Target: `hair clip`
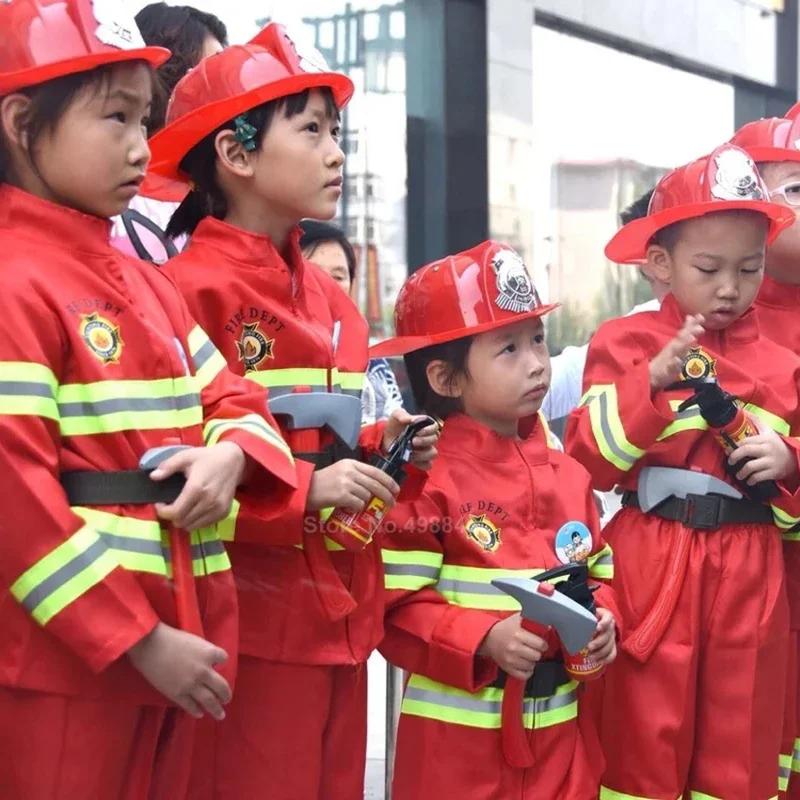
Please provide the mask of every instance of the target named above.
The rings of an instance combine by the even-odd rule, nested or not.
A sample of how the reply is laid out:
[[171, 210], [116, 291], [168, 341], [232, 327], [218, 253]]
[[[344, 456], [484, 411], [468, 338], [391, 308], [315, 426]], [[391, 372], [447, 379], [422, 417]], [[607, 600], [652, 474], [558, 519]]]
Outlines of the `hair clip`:
[[257, 134], [257, 130], [253, 125], [249, 123], [245, 114], [241, 114], [234, 119], [235, 129], [234, 135], [237, 142], [241, 143], [245, 150], [250, 152], [256, 149], [256, 142], [254, 141]]

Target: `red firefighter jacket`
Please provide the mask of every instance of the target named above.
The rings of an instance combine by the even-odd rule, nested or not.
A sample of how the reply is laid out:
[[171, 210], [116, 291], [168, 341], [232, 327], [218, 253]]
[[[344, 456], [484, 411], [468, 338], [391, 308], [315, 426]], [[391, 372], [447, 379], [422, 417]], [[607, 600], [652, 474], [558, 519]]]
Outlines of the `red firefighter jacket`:
[[[165, 267], [183, 291], [190, 308], [234, 371], [269, 389], [271, 398], [292, 392], [296, 386], [308, 387], [316, 392], [346, 392], [360, 398], [367, 363], [368, 327], [355, 305], [325, 272], [303, 260], [299, 247], [300, 228], [292, 234], [285, 261], [269, 237], [252, 234], [209, 217], [199, 225], [188, 248]], [[304, 535], [319, 535], [319, 516], [305, 512], [313, 465], [297, 459], [299, 486], [288, 507], [257, 533], [257, 544], [244, 532], [235, 531], [229, 548], [239, 591], [242, 653], [271, 660], [311, 664], [350, 664], [363, 662], [382, 636], [382, 575], [379, 549], [371, 544], [354, 556], [326, 538], [329, 558], [358, 607], [341, 620], [330, 622], [320, 602], [318, 582], [313, 578], [303, 548]], [[364, 427], [360, 443], [366, 450], [378, 450], [383, 426]]]
[[[765, 275], [755, 306], [762, 331], [766, 337], [800, 356], [800, 286], [779, 283]], [[783, 533], [787, 583], [793, 629], [800, 629], [800, 533], [796, 531]]]
[[[3, 280], [3, 312], [0, 317], [0, 529], [0, 684], [41, 691], [166, 704], [122, 655], [160, 621], [177, 624], [167, 538], [151, 506], [69, 507], [58, 477], [63, 470], [135, 470], [143, 453], [170, 437], [195, 447], [224, 439], [238, 443], [261, 468], [254, 471], [250, 482], [265, 516], [284, 505], [296, 480], [290, 453], [274, 428], [261, 392], [227, 371], [221, 355], [190, 316], [175, 286], [153, 267], [123, 256], [108, 245], [109, 222], [46, 202], [7, 185], [0, 187], [0, 258]], [[194, 567], [207, 637], [236, 654], [236, 596], [228, 558], [215, 526], [192, 533]]]
[[[529, 577], [567, 562], [587, 561], [592, 577], [609, 581], [613, 576], [613, 553], [602, 537], [588, 473], [574, 459], [548, 447], [545, 427], [538, 418], [528, 421], [526, 434], [519, 440], [503, 437], [463, 414], [448, 418], [437, 446], [439, 452], [422, 495], [416, 502], [396, 505], [384, 524], [383, 554], [387, 600], [386, 636], [379, 649], [387, 659], [410, 673], [402, 713], [471, 726], [476, 703], [486, 702], [486, 713], [481, 713], [479, 726], [500, 728], [496, 689], [483, 689], [498, 676], [496, 664], [475, 654], [492, 625], [520, 608], [518, 602], [490, 584], [497, 577]], [[576, 684], [568, 683], [536, 719], [538, 727], [563, 723], [577, 716]], [[595, 595], [598, 605], [608, 607], [619, 620], [613, 590], [602, 583]], [[546, 658], [554, 658], [559, 650], [554, 638]], [[487, 714], [497, 715], [494, 723]]]
[[[676, 407], [692, 394], [691, 390], [661, 391], [651, 396], [648, 363], [665, 347], [681, 327], [685, 316], [672, 295], [667, 295], [660, 310], [609, 321], [601, 325], [590, 344], [584, 376], [585, 396], [569, 418], [566, 435], [566, 450], [591, 472], [596, 489], [609, 490], [616, 484], [635, 491], [639, 472], [646, 465], [697, 469], [732, 483], [724, 469], [725, 455], [709, 431], [696, 406], [679, 413]], [[798, 382], [800, 378], [800, 358], [762, 335], [757, 313], [752, 308], [725, 330], [706, 332], [685, 361], [684, 371], [693, 377], [715, 375], [724, 389], [737, 396], [747, 412], [757, 418], [759, 424], [774, 428], [796, 452], [798, 443], [793, 437], [800, 433]], [[784, 531], [796, 523], [800, 514], [800, 499], [793, 494], [797, 481], [790, 487], [782, 486], [782, 495], [771, 502], [775, 524]]]

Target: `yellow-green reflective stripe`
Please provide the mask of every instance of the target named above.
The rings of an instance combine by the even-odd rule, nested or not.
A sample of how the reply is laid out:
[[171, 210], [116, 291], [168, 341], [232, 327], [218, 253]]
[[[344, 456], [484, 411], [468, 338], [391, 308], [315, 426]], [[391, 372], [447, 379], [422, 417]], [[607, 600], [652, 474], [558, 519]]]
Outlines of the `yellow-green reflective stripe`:
[[225, 359], [202, 328], [195, 326], [188, 336], [190, 354], [196, 374], [197, 390], [200, 391], [208, 386], [227, 365]]
[[792, 756], [791, 766], [792, 772], [800, 773], [800, 738], [796, 738], [794, 744], [794, 748]]
[[779, 754], [778, 786], [779, 791], [787, 791], [792, 770], [792, 755]]
[[580, 400], [578, 406], [581, 407], [589, 404], [595, 400], [609, 385], [597, 385], [590, 387]]
[[424, 587], [436, 584], [439, 575], [443, 557], [441, 553], [426, 551], [403, 551], [383, 549], [382, 553], [385, 575], [385, 589], [390, 590], [398, 590], [415, 591]]
[[789, 423], [772, 413], [753, 404], [743, 404], [739, 403], [745, 410], [767, 425], [778, 434], [789, 437], [790, 427]]
[[[485, 610], [498, 610], [519, 611], [520, 604], [511, 596], [491, 585], [491, 581], [497, 578], [508, 578], [515, 577], [532, 578], [546, 570], [538, 569], [514, 570], [510, 569], [491, 569], [475, 567], [464, 567], [444, 564], [441, 569], [439, 580], [435, 587], [440, 594], [451, 603], [463, 607]], [[560, 582], [561, 578], [550, 582], [555, 583]]]
[[700, 792], [694, 791], [690, 791], [690, 800], [724, 800], [724, 798], [721, 798]]
[[365, 372], [343, 372], [333, 368], [331, 376], [331, 385], [340, 387], [342, 393], [360, 396], [364, 386]]
[[323, 391], [327, 391], [329, 383], [328, 370], [323, 368], [290, 368], [286, 369], [272, 369], [247, 373], [246, 377], [264, 387], [269, 388], [280, 387], [285, 388], [297, 386], [308, 386], [312, 388], [318, 388]]
[[782, 540], [788, 542], [800, 542], [800, 531], [794, 531], [792, 532], [786, 532], [781, 535]]
[[173, 379], [108, 381], [86, 384], [71, 384], [60, 387], [57, 396], [61, 433], [66, 436], [98, 434], [132, 430], [192, 427], [202, 423], [202, 409], [200, 396], [197, 392], [195, 380], [191, 377]]
[[588, 557], [587, 562], [591, 576], [600, 579], [611, 580], [614, 576], [614, 568], [613, 551], [610, 545], [606, 544], [603, 549], [595, 554]]
[[[406, 689], [401, 708], [401, 713], [419, 716], [445, 722], [487, 729], [501, 728], [501, 716], [503, 689], [490, 687], [474, 694], [445, 685], [417, 675], [412, 675]], [[553, 696], [542, 698], [525, 698], [522, 711], [523, 723], [526, 729], [542, 729], [577, 718], [577, 683], [571, 682], [558, 688]]]
[[83, 507], [73, 507], [72, 511], [97, 531], [104, 543], [113, 553], [120, 565], [129, 570], [171, 577], [171, 570], [168, 563], [168, 545], [166, 534], [157, 520], [146, 520], [121, 516], [107, 512]]
[[665, 427], [661, 434], [657, 437], [657, 441], [662, 441], [676, 434], [689, 430], [698, 430], [703, 431], [708, 429], [708, 425], [702, 417], [698, 408], [694, 406], [679, 412], [678, 409], [682, 400], [670, 400], [669, 403], [671, 409], [676, 416], [675, 420]]
[[89, 525], [84, 525], [68, 539], [30, 568], [11, 586], [11, 592], [15, 597], [41, 625], [45, 625], [50, 619], [102, 580], [119, 564], [97, 533]]
[[234, 541], [235, 537], [236, 525], [240, 508], [240, 502], [234, 498], [231, 509], [228, 515], [217, 524], [217, 533], [220, 540], [225, 541]]
[[773, 505], [770, 506], [776, 526], [784, 530], [787, 530], [795, 526], [800, 520], [800, 518], [791, 516], [781, 509]]
[[622, 471], [629, 471], [642, 456], [645, 451], [632, 444], [627, 438], [619, 413], [617, 391], [615, 385], [608, 385], [589, 406], [592, 431], [601, 453], [606, 460]]
[[217, 526], [207, 526], [191, 533], [193, 568], [193, 572], [196, 576], [200, 576], [230, 570], [231, 564], [223, 542], [218, 537]]
[[[605, 786], [601, 786], [599, 796], [599, 800], [653, 800], [655, 799], [645, 796], [637, 796], [618, 792]], [[676, 800], [680, 800], [680, 796], [676, 796]]]
[[53, 372], [47, 367], [38, 363], [14, 362], [0, 362], [0, 414], [31, 416], [38, 416], [58, 421], [59, 415], [56, 399], [57, 380]]
[[204, 440], [207, 446], [215, 445], [225, 433], [235, 430], [239, 430], [257, 436], [275, 447], [285, 454], [291, 463], [295, 462], [288, 445], [278, 433], [263, 418], [256, 414], [249, 414], [239, 418], [214, 420], [206, 425], [204, 431]]

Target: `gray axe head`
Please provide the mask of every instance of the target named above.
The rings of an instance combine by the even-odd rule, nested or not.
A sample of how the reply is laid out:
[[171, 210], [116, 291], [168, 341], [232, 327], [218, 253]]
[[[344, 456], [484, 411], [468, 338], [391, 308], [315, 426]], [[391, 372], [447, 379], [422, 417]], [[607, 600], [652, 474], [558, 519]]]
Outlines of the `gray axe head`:
[[585, 648], [593, 637], [597, 627], [597, 619], [594, 614], [561, 592], [555, 591], [553, 585], [528, 578], [504, 578], [492, 580], [492, 585], [516, 599], [521, 604], [521, 614], [523, 618], [540, 624], [553, 627], [559, 635], [562, 644], [569, 654], [577, 654]]
[[327, 427], [344, 443], [353, 450], [357, 446], [361, 427], [362, 408], [360, 399], [349, 395], [321, 392], [286, 394], [269, 400], [269, 408], [274, 417], [281, 416], [285, 425], [288, 430], [295, 430]]
[[148, 449], [141, 457], [139, 463], [139, 469], [151, 471], [158, 467], [165, 461], [177, 453], [183, 450], [192, 449], [189, 445], [166, 445]]

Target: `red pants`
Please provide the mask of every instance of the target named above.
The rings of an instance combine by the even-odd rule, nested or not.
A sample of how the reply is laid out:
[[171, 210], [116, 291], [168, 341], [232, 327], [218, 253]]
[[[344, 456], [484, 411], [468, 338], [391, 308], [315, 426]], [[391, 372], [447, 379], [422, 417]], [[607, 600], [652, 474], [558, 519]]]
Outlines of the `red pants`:
[[[779, 530], [762, 525], [735, 525], [712, 531], [693, 531], [687, 576], [665, 635], [644, 665], [621, 650], [618, 660], [606, 673], [601, 737], [607, 762], [600, 798], [617, 798], [619, 792], [630, 799], [673, 800], [679, 796], [744, 800], [765, 800], [776, 797], [787, 660], [789, 623]], [[605, 531], [615, 551], [615, 584], [627, 634], [636, 628], [652, 606], [672, 556], [678, 525], [629, 509], [618, 514]]]
[[603, 761], [592, 719], [583, 710], [580, 699], [578, 717], [562, 723], [529, 731], [529, 740], [537, 761], [530, 770], [508, 766], [503, 753], [501, 731], [496, 728], [473, 727], [404, 713], [400, 716], [392, 795], [393, 800], [510, 800], [596, 800]]
[[[793, 800], [800, 800], [800, 754], [794, 753], [800, 739], [800, 731], [798, 724], [800, 717], [798, 706], [799, 697], [798, 684], [800, 677], [798, 670], [800, 651], [800, 636], [797, 631], [790, 631], [790, 646], [788, 662], [785, 710], [783, 736], [781, 750], [780, 779], [781, 798], [789, 798]], [[788, 782], [788, 792], [785, 790]]]
[[93, 701], [0, 687], [0, 797], [6, 800], [179, 800], [185, 797], [189, 777], [193, 740], [194, 720], [175, 709], [123, 705], [104, 701]]
[[201, 723], [194, 763], [190, 795], [193, 800], [363, 800], [367, 729], [367, 664], [355, 666], [313, 666], [276, 663], [240, 655], [234, 700], [226, 707], [226, 720], [221, 724]]

